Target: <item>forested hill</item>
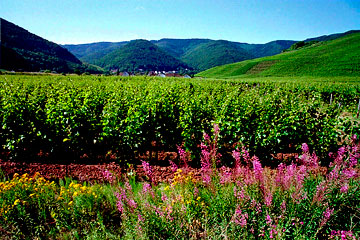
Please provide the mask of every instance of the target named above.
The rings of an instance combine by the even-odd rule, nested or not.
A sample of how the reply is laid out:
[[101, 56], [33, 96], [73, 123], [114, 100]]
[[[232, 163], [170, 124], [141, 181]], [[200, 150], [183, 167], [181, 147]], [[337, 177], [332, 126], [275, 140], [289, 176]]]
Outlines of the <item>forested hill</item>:
[[120, 71], [137, 71], [141, 69], [145, 71], [153, 71], [157, 70], [162, 71], [176, 70], [190, 68], [186, 64], [167, 53], [149, 41], [145, 40], [134, 40], [129, 42], [129, 43], [118, 49], [109, 53], [97, 61], [93, 62], [96, 64], [107, 69], [117, 69]]
[[66, 49], [57, 44], [42, 38], [4, 19], [0, 18], [1, 36], [1, 69], [21, 71], [32, 71], [49, 70], [59, 72], [74, 72], [76, 68], [78, 71], [92, 70], [96, 71], [97, 68], [83, 65], [82, 62]]

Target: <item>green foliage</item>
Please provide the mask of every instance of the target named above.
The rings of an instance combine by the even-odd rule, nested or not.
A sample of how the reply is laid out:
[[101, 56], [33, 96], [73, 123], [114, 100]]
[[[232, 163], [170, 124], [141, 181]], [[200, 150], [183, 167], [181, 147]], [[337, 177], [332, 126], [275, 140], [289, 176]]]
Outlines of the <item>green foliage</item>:
[[291, 46], [289, 49], [282, 51], [284, 52], [288, 51], [297, 50], [301, 48], [308, 47], [313, 45], [319, 43], [319, 41], [315, 41], [315, 40], [313, 41], [306, 42], [302, 41], [298, 42], [292, 45]]
[[156, 46], [149, 41], [143, 40], [133, 40], [124, 46], [106, 55], [95, 63], [107, 69], [119, 69], [119, 71], [139, 71], [139, 69], [143, 69], [144, 71], [159, 70], [163, 71], [176, 70], [183, 68], [188, 68], [188, 66], [170, 55], [166, 53]]
[[[296, 51], [290, 51], [274, 56], [245, 61], [237, 63], [212, 68], [198, 74], [198, 76], [207, 77], [215, 77], [219, 78], [228, 77], [253, 76], [334, 76], [359, 76], [360, 62], [359, 54], [360, 44], [360, 33], [353, 33], [337, 39], [301, 48]], [[252, 65], [252, 68], [247, 68]]]
[[235, 44], [228, 41], [221, 40], [217, 41], [213, 41], [206, 43], [200, 44], [195, 48], [185, 54], [181, 58], [183, 61], [199, 71], [205, 70], [215, 66], [236, 62], [252, 58], [252, 56], [245, 50], [239, 46]]
[[[296, 41], [287, 41], [283, 40], [275, 41], [264, 44], [252, 44], [233, 42], [222, 40], [219, 41], [207, 39], [166, 39], [154, 40], [150, 42], [159, 47], [164, 52], [184, 62], [191, 68], [196, 69], [196, 71], [203, 70], [215, 66], [231, 63], [242, 60], [273, 55], [280, 53], [281, 51], [290, 47]], [[128, 42], [119, 42], [115, 43], [103, 42], [98, 43], [71, 45], [62, 45], [83, 61], [93, 64], [96, 64], [105, 66], [113, 62], [113, 58]], [[104, 57], [107, 55], [112, 56], [112, 57]]]
[[167, 151], [175, 151], [177, 145], [183, 145], [194, 153], [194, 165], [199, 164], [197, 147], [201, 140], [204, 131], [209, 133], [214, 122], [220, 125], [220, 152], [225, 153], [237, 142], [249, 147], [264, 160], [269, 159], [271, 154], [289, 152], [297, 152], [302, 143], [306, 142], [312, 145], [315, 151], [322, 156], [328, 152], [337, 148], [337, 144], [346, 140], [345, 136], [360, 133], [358, 121], [356, 117], [360, 88], [357, 81], [344, 83], [340, 79], [320, 80], [309, 83], [308, 79], [263, 79], [225, 80], [167, 79], [143, 77], [120, 78], [116, 77], [72, 76], [20, 76], [0, 75], [0, 144], [3, 152], [16, 159], [36, 159], [39, 152], [49, 153], [50, 158], [65, 159], [77, 159], [85, 154], [92, 158], [111, 152], [126, 161], [133, 159], [134, 154], [148, 151], [152, 149], [151, 143], [155, 141], [160, 149]]

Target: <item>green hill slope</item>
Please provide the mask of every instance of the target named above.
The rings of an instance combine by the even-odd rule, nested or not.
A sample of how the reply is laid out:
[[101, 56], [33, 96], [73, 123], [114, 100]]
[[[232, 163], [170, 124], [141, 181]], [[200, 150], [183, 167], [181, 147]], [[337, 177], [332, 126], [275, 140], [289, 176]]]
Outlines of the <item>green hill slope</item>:
[[29, 32], [26, 30], [12, 23], [0, 18], [1, 34], [1, 43], [0, 68], [9, 70], [22, 71], [32, 71], [49, 70], [59, 72], [72, 72], [76, 71], [83, 72], [87, 71], [94, 73], [99, 73], [103, 71], [97, 66], [92, 66], [88, 64], [84, 64], [66, 49], [55, 43], [49, 41]]
[[165, 39], [155, 40], [150, 41], [162, 49], [166, 52], [179, 59], [185, 54], [198, 46], [198, 45], [209, 42], [214, 40], [206, 39], [175, 39], [163, 38]]
[[252, 56], [245, 50], [238, 45], [228, 41], [220, 40], [218, 41], [213, 41], [205, 43], [199, 45], [195, 48], [185, 54], [182, 58], [180, 59], [197, 70], [203, 70], [208, 69], [215, 66], [222, 65], [239, 61], [252, 58]]
[[119, 69], [119, 71], [136, 71], [142, 69], [147, 71], [154, 70], [174, 70], [184, 68], [188, 68], [188, 66], [184, 63], [165, 52], [155, 45], [149, 41], [145, 40], [133, 40], [124, 46], [116, 50], [115, 50], [101, 58], [96, 64], [107, 69]]
[[228, 77], [251, 76], [360, 76], [360, 33], [353, 33], [331, 41], [321, 42], [301, 49], [280, 54], [274, 56], [255, 59], [216, 67], [202, 72], [196, 75], [203, 77]]
[[82, 63], [76, 57], [67, 50], [52, 42], [46, 40], [29, 32], [26, 30], [14, 24], [3, 19], [0, 19], [1, 31], [1, 68], [12, 70], [37, 71], [44, 69], [54, 70], [59, 72], [64, 71], [70, 71], [75, 67], [79, 67]]

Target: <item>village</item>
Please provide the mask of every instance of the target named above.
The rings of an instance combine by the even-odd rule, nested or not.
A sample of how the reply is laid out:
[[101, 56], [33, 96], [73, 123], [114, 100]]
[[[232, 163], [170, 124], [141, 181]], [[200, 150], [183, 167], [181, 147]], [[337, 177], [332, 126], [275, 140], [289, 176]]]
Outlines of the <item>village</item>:
[[120, 72], [119, 69], [111, 69], [110, 72], [111, 75], [116, 75], [125, 77], [132, 76], [143, 76], [164, 77], [162, 78], [169, 77], [188, 78], [193, 78], [188, 74], [184, 74], [174, 70], [172, 71], [144, 71], [143, 69], [139, 69], [139, 70], [134, 72], [130, 72], [124, 71], [125, 72]]

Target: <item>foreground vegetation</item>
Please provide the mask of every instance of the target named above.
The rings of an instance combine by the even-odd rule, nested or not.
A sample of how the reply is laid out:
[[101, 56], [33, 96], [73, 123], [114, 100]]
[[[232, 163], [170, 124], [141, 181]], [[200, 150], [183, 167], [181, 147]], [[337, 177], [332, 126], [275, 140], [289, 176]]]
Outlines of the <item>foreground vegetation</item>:
[[350, 146], [341, 147], [337, 152], [330, 154], [333, 160], [326, 175], [322, 174], [318, 157], [310, 151], [307, 144], [302, 145], [302, 154], [295, 163], [289, 165], [281, 164], [275, 169], [263, 168], [257, 156], [251, 157], [245, 148], [233, 150], [234, 164], [233, 168], [220, 167], [221, 157], [217, 150], [219, 128], [215, 124], [213, 137], [204, 134], [204, 141], [201, 145], [201, 176], [197, 178], [187, 166], [188, 154], [180, 147], [181, 169], [172, 162], [174, 176], [170, 183], [154, 183], [152, 175], [152, 167], [146, 162], [141, 163], [149, 182], [137, 182], [133, 171], [129, 169], [122, 181], [110, 172], [104, 171], [104, 184], [78, 183], [70, 179], [60, 180], [59, 184], [46, 180], [40, 176], [16, 175], [11, 179], [0, 182], [0, 229], [4, 238], [19, 239], [25, 238], [96, 239], [231, 239], [358, 239], [360, 230], [359, 219], [360, 198], [359, 183], [360, 171], [358, 163], [360, 156], [360, 143], [354, 135]]
[[331, 78], [327, 79], [303, 78], [288, 79], [280, 78], [230, 80], [164, 79], [145, 77], [49, 76], [38, 76], [0, 75], [0, 142], [3, 159], [7, 158], [28, 160], [42, 158], [49, 159], [54, 158], [72, 160], [81, 158], [86, 159], [107, 155], [133, 164], [134, 155], [153, 150], [176, 151], [177, 147], [182, 145], [193, 154], [193, 166], [200, 166], [200, 152], [198, 148], [204, 132], [210, 132], [213, 122], [220, 125], [219, 150], [223, 157], [224, 163], [230, 166], [233, 161], [230, 154], [234, 145], [239, 144], [248, 148], [262, 160], [264, 164], [269, 165], [270, 154], [299, 152], [302, 143], [307, 142], [326, 161], [328, 152], [335, 151], [349, 136], [360, 133], [359, 122], [357, 116], [360, 93], [360, 86], [357, 78]]

